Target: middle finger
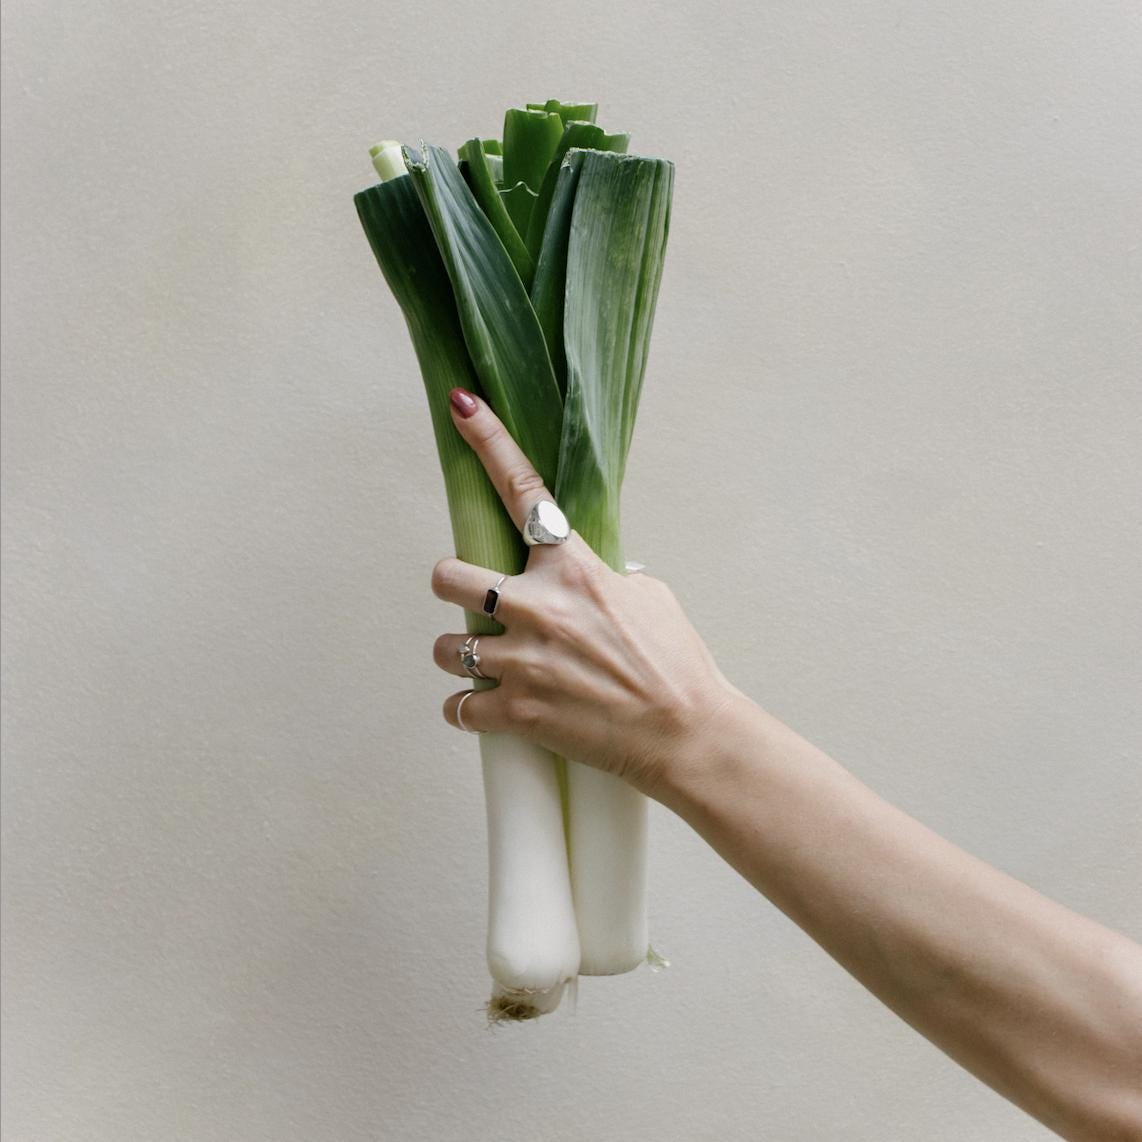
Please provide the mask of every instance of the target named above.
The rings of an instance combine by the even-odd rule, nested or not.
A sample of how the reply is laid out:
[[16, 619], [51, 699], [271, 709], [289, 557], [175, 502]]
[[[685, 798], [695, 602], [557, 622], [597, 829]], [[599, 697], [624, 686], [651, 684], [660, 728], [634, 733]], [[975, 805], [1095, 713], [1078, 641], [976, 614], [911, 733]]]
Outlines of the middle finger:
[[493, 601], [488, 597], [491, 591], [499, 592], [495, 603], [494, 617], [503, 624], [519, 614], [518, 601], [513, 595], [521, 577], [508, 576], [450, 557], [437, 562], [432, 574], [432, 589], [438, 598], [458, 604], [468, 611], [477, 614], [491, 614], [486, 608]]

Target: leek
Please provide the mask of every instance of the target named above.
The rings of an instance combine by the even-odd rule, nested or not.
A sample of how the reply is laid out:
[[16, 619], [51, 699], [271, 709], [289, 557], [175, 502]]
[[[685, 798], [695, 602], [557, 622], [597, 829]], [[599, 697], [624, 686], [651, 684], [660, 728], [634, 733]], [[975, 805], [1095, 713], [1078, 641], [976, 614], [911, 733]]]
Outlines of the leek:
[[[488, 1014], [493, 1018], [527, 1019], [556, 1008], [565, 985], [576, 977], [580, 955], [568, 873], [559, 772], [554, 758], [546, 751], [505, 734], [483, 734], [480, 739], [487, 808], [489, 847], [489, 913], [487, 961], [495, 984]], [[382, 271], [403, 312], [422, 373], [441, 462], [457, 557], [513, 575], [523, 570], [526, 548], [474, 453], [456, 433], [449, 412], [449, 392], [458, 385], [485, 396], [470, 359], [450, 282], [411, 179], [406, 175], [364, 191], [355, 197], [359, 217]], [[499, 633], [503, 628], [485, 615], [465, 614], [469, 633]]]
[[[674, 167], [666, 160], [626, 154], [628, 135], [608, 134], [595, 124], [597, 105], [551, 100], [506, 112], [503, 141], [473, 137], [460, 148], [458, 162], [440, 147], [383, 142], [372, 150], [381, 184], [356, 196], [358, 214], [384, 274], [406, 317], [428, 395], [459, 557], [507, 573], [517, 573], [525, 560], [521, 542], [478, 464], [451, 426], [446, 393], [455, 384], [483, 394], [534, 464], [583, 538], [616, 570], [622, 570], [619, 500], [645, 369], [668, 232]], [[497, 1018], [526, 1018], [553, 1009], [571, 975], [628, 972], [648, 955], [645, 892], [647, 803], [642, 796], [617, 779], [573, 762], [567, 763], [506, 734], [481, 736], [489, 834], [489, 965], [495, 984], [490, 1013]], [[469, 616], [468, 631], [500, 629], [482, 616]]]

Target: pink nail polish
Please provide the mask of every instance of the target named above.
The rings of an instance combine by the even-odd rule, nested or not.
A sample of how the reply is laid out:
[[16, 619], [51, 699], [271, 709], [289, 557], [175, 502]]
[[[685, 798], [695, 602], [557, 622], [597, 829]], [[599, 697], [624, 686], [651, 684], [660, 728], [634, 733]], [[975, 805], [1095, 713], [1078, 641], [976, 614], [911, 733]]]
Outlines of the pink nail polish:
[[450, 400], [460, 417], [467, 419], [476, 413], [479, 407], [474, 395], [461, 388], [454, 388], [450, 394]]

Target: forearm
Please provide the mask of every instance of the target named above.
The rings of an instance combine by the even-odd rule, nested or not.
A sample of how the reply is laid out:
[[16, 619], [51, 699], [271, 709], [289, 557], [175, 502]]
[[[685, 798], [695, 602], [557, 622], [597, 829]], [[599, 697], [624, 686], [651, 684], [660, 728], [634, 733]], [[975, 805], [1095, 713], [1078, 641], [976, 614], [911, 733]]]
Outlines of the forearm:
[[926, 1037], [1001, 1093], [1068, 1138], [1142, 1138], [1142, 949], [1122, 936], [1074, 913], [955, 847], [873, 793], [838, 764], [750, 702], [734, 700], [705, 739], [702, 753], [658, 798], [689, 822], [724, 857], [865, 986]]

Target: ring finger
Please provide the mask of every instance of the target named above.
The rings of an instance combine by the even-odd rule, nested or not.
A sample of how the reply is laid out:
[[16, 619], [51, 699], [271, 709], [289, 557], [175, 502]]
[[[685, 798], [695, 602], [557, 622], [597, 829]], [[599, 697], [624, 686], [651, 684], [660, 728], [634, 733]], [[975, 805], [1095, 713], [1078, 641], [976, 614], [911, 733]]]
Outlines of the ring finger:
[[485, 635], [445, 634], [440, 636], [434, 644], [433, 657], [437, 666], [448, 673], [463, 677], [501, 679], [504, 666], [504, 636]]

